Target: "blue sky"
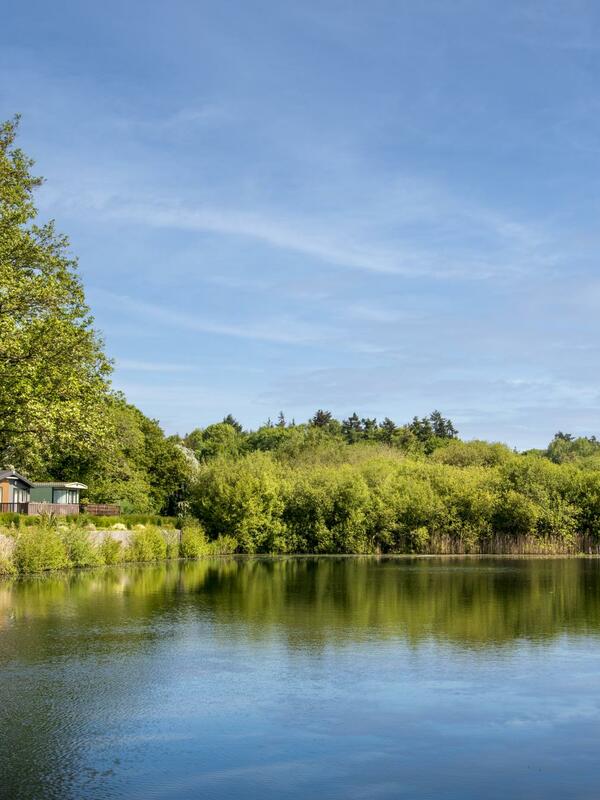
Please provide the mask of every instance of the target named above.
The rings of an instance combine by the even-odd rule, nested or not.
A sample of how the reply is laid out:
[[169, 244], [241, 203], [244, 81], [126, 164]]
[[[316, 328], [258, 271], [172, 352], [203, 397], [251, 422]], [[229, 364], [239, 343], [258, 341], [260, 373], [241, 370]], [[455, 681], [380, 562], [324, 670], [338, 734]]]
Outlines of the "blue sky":
[[20, 140], [48, 181], [38, 196], [40, 212], [70, 236], [97, 323], [116, 362], [114, 385], [170, 432], [183, 432], [233, 413], [249, 427], [280, 411], [300, 422], [318, 407], [404, 421], [437, 408], [454, 419], [463, 436], [502, 440], [520, 448], [544, 445], [557, 429], [598, 434], [600, 318], [600, 6], [593, 2], [388, 2], [243, 0], [94, 2], [6, 3], [0, 33], [0, 116], [23, 115]]

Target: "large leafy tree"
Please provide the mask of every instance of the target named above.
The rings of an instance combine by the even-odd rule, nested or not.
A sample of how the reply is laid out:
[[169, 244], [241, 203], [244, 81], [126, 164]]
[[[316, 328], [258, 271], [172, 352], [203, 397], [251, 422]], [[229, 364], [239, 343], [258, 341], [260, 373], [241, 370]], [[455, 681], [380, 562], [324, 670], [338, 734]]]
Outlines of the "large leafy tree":
[[33, 162], [15, 144], [18, 118], [0, 125], [0, 462], [11, 462], [36, 477], [46, 477], [54, 454], [68, 452], [75, 461], [78, 454], [84, 459], [96, 451], [108, 434], [110, 425], [106, 412], [111, 365], [105, 356], [86, 303], [76, 261], [69, 254], [67, 238], [55, 231], [53, 222], [38, 223], [33, 195], [43, 180], [32, 175]]
[[185, 500], [193, 472], [193, 466], [177, 437], [165, 437], [157, 421], [148, 418], [118, 393], [110, 398], [109, 411], [109, 421], [111, 428], [111, 435], [101, 453], [87, 465], [82, 465], [80, 474], [90, 486], [87, 498], [93, 502], [108, 503], [117, 502], [124, 512], [178, 513], [180, 501]]

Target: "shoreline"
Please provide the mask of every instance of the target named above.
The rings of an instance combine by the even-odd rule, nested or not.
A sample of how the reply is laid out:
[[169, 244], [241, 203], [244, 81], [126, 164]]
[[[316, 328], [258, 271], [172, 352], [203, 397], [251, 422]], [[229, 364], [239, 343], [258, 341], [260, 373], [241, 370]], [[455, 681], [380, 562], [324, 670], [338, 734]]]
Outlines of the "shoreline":
[[440, 553], [388, 553], [384, 554], [366, 553], [288, 553], [284, 554], [254, 553], [216, 553], [203, 555], [197, 558], [171, 558], [149, 561], [121, 561], [116, 563], [81, 566], [72, 566], [54, 569], [45, 569], [34, 572], [0, 573], [0, 584], [29, 579], [72, 575], [114, 569], [141, 567], [163, 567], [169, 565], [191, 564], [211, 560], [258, 561], [282, 561], [339, 560], [408, 561], [449, 560], [453, 561], [502, 560], [506, 561], [517, 560], [589, 560], [600, 559], [600, 553]]

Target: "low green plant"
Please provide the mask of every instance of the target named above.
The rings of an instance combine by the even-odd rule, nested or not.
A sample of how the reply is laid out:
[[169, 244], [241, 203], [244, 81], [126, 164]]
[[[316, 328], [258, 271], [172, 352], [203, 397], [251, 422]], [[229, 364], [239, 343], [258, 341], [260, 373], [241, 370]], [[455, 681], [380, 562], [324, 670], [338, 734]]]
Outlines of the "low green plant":
[[100, 557], [105, 565], [114, 565], [123, 562], [125, 559], [124, 549], [122, 543], [117, 539], [110, 537], [105, 537], [98, 549]]
[[0, 557], [0, 576], [5, 577], [9, 577], [17, 573], [17, 569], [14, 563], [10, 558]]
[[80, 528], [74, 527], [68, 527], [63, 529], [59, 529], [59, 534], [65, 547], [68, 560], [72, 566], [79, 567], [97, 566], [104, 563], [101, 552], [98, 547], [94, 545], [88, 533]]
[[22, 519], [24, 519], [23, 515], [11, 512], [4, 512], [0, 514], [0, 526], [5, 527], [12, 526], [19, 527]]
[[235, 537], [227, 535], [223, 535], [208, 543], [208, 555], [226, 555], [236, 553], [237, 543]]
[[35, 573], [44, 571], [64, 568], [70, 566], [70, 562], [65, 544], [57, 530], [51, 527], [39, 527], [20, 530], [17, 536], [13, 557], [14, 564], [17, 571], [22, 574], [27, 573]]
[[164, 536], [166, 544], [166, 558], [169, 560], [179, 558], [180, 552], [179, 532], [175, 530], [170, 530], [168, 531], [162, 531], [162, 535]]
[[0, 533], [0, 575], [4, 576], [13, 574], [17, 571], [12, 557], [14, 545], [14, 537], [9, 534]]
[[204, 529], [199, 524], [193, 525], [193, 524], [185, 527], [182, 532], [179, 552], [182, 558], [195, 559], [210, 553], [209, 544]]
[[112, 528], [116, 524], [122, 524], [129, 530], [134, 529], [138, 525], [150, 525], [167, 528], [173, 528], [177, 527], [177, 519], [174, 517], [165, 517], [154, 514], [123, 514], [111, 516], [98, 516], [84, 513], [72, 518], [81, 526], [91, 522], [96, 529], [103, 530]]
[[138, 530], [133, 533], [131, 542], [126, 551], [126, 560], [131, 561], [137, 561], [141, 562], [163, 560], [167, 558], [167, 544], [164, 536], [161, 531], [155, 528], [147, 528], [143, 530]]

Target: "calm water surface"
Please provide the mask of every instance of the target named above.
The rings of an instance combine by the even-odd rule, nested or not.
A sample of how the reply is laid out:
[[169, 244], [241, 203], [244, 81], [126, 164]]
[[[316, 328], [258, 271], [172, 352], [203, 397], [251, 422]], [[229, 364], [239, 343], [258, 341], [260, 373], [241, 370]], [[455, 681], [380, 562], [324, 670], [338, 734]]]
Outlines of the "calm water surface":
[[114, 798], [164, 799], [285, 798], [432, 798], [446, 800], [596, 798], [600, 797], [600, 561], [589, 559], [450, 559], [294, 558], [286, 559], [226, 559], [193, 563], [107, 569], [0, 584], [0, 796], [12, 799], [75, 800]]

